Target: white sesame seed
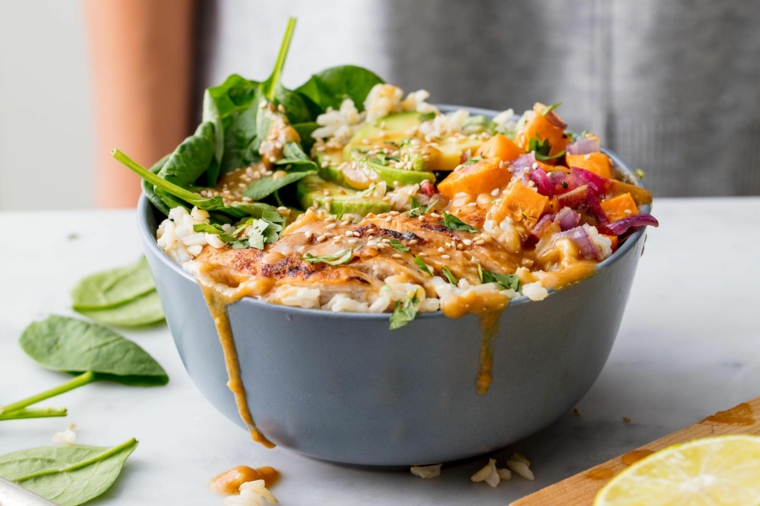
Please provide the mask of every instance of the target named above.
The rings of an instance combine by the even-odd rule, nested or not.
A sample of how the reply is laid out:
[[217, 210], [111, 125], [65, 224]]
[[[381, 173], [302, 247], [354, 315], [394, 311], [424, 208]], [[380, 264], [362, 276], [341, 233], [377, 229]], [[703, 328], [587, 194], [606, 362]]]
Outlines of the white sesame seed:
[[419, 254], [418, 252], [418, 256], [423, 257], [427, 256], [428, 254], [424, 252], [420, 252]]
[[470, 239], [464, 239], [463, 241], [464, 245], [468, 246], [472, 245], [473, 241]]
[[317, 242], [322, 242], [326, 240], [328, 238], [324, 235], [319, 235], [321, 236], [317, 237]]
[[361, 237], [361, 234], [360, 233], [355, 231], [356, 232], [353, 232], [354, 237]]
[[388, 223], [390, 223], [392, 221], [392, 217], [391, 216], [387, 216], [389, 217], [386, 217], [384, 221]]
[[328, 230], [336, 229], [337, 225], [336, 223], [332, 223], [324, 227]]
[[440, 247], [436, 250], [441, 253], [445, 252], [445, 249], [442, 247]]
[[468, 206], [472, 207], [476, 207], [477, 205], [477, 203], [475, 202], [471, 202], [467, 204]]
[[322, 168], [326, 168], [328, 167], [328, 163], [327, 161], [323, 161], [321, 165]]
[[476, 245], [482, 245], [486, 242], [484, 240], [480, 239], [476, 241], [473, 243]]
[[491, 194], [493, 197], [497, 197], [499, 195], [500, 191], [498, 188], [492, 191]]
[[418, 240], [414, 239], [409, 241], [409, 245], [414, 245], [418, 244]]
[[399, 254], [393, 254], [392, 257], [395, 258], [403, 258], [403, 255]]

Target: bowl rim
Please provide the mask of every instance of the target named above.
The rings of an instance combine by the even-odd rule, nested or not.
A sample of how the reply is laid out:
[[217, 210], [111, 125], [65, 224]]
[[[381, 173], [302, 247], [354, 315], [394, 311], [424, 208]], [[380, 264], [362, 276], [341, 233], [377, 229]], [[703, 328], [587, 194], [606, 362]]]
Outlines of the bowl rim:
[[[154, 212], [154, 208], [143, 192], [138, 199], [137, 211], [139, 235], [142, 241], [163, 264], [184, 278], [197, 284], [195, 278], [167, 255], [158, 247], [154, 231], [149, 229], [147, 217], [149, 213]], [[270, 310], [276, 312], [333, 318], [371, 320], [388, 320], [392, 313], [370, 313], [334, 312], [321, 309], [310, 309], [281, 305], [259, 300], [252, 297], [244, 297], [233, 304], [244, 303], [266, 306]], [[560, 291], [569, 290], [585, 281], [589, 278], [600, 274], [614, 264], [639, 242], [644, 234], [646, 227], [640, 227], [632, 233], [622, 245], [606, 259], [596, 265], [595, 273]], [[644, 188], [643, 180], [636, 176], [630, 164], [621, 158], [618, 154], [603, 146], [602, 151], [610, 157], [614, 164], [614, 168], [624, 176], [625, 182]], [[435, 104], [443, 112], [450, 112], [460, 109], [466, 110], [472, 114], [480, 114], [490, 117], [497, 115], [500, 111], [473, 107]], [[442, 311], [418, 313], [415, 320], [446, 317]], [[511, 299], [505, 311], [514, 306], [532, 302], [526, 295]], [[651, 212], [651, 205], [643, 205], [641, 209], [647, 213]], [[548, 298], [558, 291], [550, 289]]]

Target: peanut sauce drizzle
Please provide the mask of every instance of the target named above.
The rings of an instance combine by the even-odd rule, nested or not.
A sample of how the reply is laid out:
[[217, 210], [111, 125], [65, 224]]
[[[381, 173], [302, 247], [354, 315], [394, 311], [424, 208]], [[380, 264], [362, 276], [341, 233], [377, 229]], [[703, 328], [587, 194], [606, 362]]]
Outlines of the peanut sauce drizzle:
[[228, 313], [228, 306], [245, 296], [256, 296], [267, 292], [271, 287], [272, 281], [264, 278], [250, 278], [246, 276], [235, 275], [233, 271], [212, 264], [204, 263], [200, 267], [196, 277], [199, 283], [210, 313], [214, 321], [223, 351], [227, 371], [229, 379], [227, 385], [234, 395], [238, 411], [241, 418], [248, 428], [253, 440], [269, 449], [276, 446], [266, 438], [258, 429], [249, 408], [244, 386], [241, 378], [239, 358], [234, 341]]

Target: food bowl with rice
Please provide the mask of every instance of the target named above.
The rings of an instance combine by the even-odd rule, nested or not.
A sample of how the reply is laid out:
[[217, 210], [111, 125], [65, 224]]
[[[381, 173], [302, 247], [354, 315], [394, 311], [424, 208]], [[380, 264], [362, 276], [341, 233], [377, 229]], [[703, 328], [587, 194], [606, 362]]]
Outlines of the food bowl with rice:
[[405, 466], [431, 464], [470, 457], [504, 447], [541, 429], [572, 408], [593, 384], [607, 359], [620, 324], [644, 241], [644, 227], [658, 225], [650, 213], [651, 196], [635, 172], [592, 133], [571, 133], [553, 105], [538, 104], [524, 114], [428, 104], [425, 90], [407, 94], [365, 69], [349, 66], [326, 69], [292, 91], [278, 83], [291, 31], [290, 27], [275, 69], [268, 80], [259, 83], [235, 75], [205, 93], [203, 121], [194, 134], [148, 171], [117, 150], [114, 156], [145, 179], [138, 210], [141, 237], [174, 340], [190, 376], [210, 403], [267, 447], [282, 446], [319, 459], [363, 466]]

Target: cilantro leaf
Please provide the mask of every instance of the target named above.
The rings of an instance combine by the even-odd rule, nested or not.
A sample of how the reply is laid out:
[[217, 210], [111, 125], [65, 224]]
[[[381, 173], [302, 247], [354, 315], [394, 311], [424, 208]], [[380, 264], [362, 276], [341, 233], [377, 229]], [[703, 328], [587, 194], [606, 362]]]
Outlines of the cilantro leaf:
[[561, 101], [560, 103], [556, 103], [548, 106], [545, 106], [540, 112], [541, 116], [545, 116], [558, 107], [562, 105]]
[[416, 294], [416, 292], [412, 297], [408, 297], [403, 301], [397, 301], [394, 311], [390, 318], [390, 330], [394, 330], [403, 327], [415, 319], [420, 302]]
[[433, 111], [430, 112], [422, 114], [417, 119], [421, 122], [425, 122], [433, 119], [436, 117], [436, 113]]
[[439, 201], [436, 199], [432, 200], [427, 206], [423, 208], [419, 202], [415, 197], [411, 197], [410, 204], [411, 210], [405, 214], [409, 217], [416, 217], [421, 216], [426, 213], [430, 211], [435, 205]]
[[406, 246], [400, 241], [392, 237], [389, 241], [392, 247], [399, 251], [405, 252], [409, 252], [410, 248]]
[[226, 243], [230, 243], [238, 240], [234, 237], [238, 231], [237, 230], [231, 234], [229, 234], [223, 230], [222, 226], [218, 224], [208, 224], [202, 223], [193, 225], [193, 230], [196, 232], [202, 232], [212, 234], [219, 236], [220, 240]]
[[522, 293], [522, 288], [518, 276], [514, 274], [504, 274], [496, 273], [484, 270], [478, 264], [478, 271], [480, 279], [482, 283], [496, 283], [500, 285], [505, 289], [512, 289], [519, 293]]
[[[535, 157], [537, 161], [545, 161], [558, 158], [565, 154], [565, 149], [555, 155], [549, 157], [551, 147], [547, 139], [542, 140], [537, 137], [529, 140], [529, 152], [531, 151], [535, 152]], [[536, 134], [538, 136], [537, 131]]]
[[433, 274], [430, 269], [425, 263], [419, 256], [415, 256], [414, 260], [413, 260], [416, 265], [424, 272], [431, 276], [433, 276]]
[[449, 230], [458, 231], [462, 231], [478, 233], [480, 232], [480, 230], [464, 222], [453, 214], [448, 213], [444, 211], [443, 214], [444, 216], [443, 223]]
[[644, 171], [640, 168], [637, 168], [635, 171], [636, 175], [641, 179], [644, 179], [645, 175], [646, 175]]
[[458, 285], [458, 280], [448, 266], [444, 265], [441, 270], [444, 276], [448, 282], [454, 285]]
[[353, 257], [353, 249], [349, 248], [347, 249], [341, 250], [331, 254], [319, 256], [314, 256], [310, 253], [306, 253], [302, 260], [314, 264], [319, 263], [323, 263], [334, 266], [350, 262]]

